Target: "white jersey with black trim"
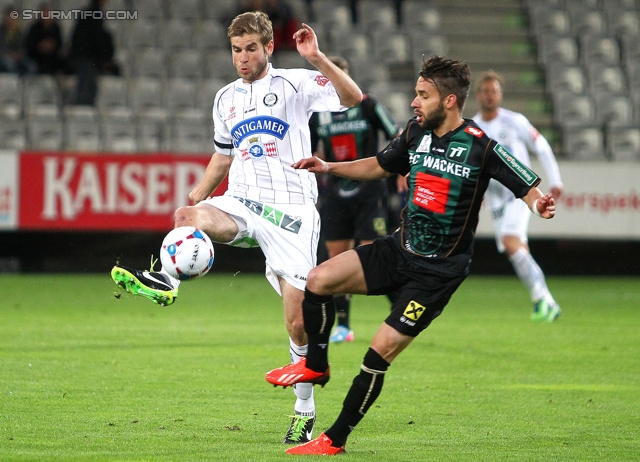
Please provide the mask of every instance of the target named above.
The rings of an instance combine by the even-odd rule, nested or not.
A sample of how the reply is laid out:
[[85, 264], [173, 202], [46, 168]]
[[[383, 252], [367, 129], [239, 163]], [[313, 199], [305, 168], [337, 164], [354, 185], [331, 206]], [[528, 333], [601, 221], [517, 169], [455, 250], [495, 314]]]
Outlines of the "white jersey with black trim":
[[309, 126], [309, 118], [313, 112], [347, 110], [340, 103], [339, 97], [330, 81], [317, 71], [305, 69], [273, 69], [269, 63], [268, 73], [264, 78], [248, 84], [239, 79], [219, 90], [214, 100], [213, 113], [215, 150], [220, 154], [236, 156], [229, 171], [229, 187], [225, 194], [265, 203], [315, 204], [318, 196], [315, 174], [304, 170], [294, 170], [291, 165], [301, 159], [312, 156]]
[[[498, 115], [493, 119], [488, 121], [483, 119], [480, 112], [473, 116], [474, 121], [490, 138], [494, 139], [509, 150], [519, 161], [529, 167], [531, 166], [530, 153], [536, 155], [546, 173], [545, 181], [548, 187], [563, 186], [557, 162], [548, 141], [543, 137], [523, 114], [503, 108], [498, 108]], [[492, 210], [500, 208], [506, 202], [514, 198], [513, 194], [506, 188], [496, 181], [492, 179], [486, 193], [486, 197]]]

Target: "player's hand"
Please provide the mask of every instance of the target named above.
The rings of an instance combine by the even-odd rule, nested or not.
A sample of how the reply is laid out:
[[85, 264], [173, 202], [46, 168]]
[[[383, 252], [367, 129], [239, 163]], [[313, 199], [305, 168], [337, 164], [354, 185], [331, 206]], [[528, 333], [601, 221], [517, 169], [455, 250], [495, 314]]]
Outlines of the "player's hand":
[[304, 23], [303, 22], [301, 28], [293, 34], [293, 39], [295, 40], [297, 49], [299, 53], [303, 58], [308, 59], [319, 52], [319, 47], [316, 34], [310, 26]]
[[556, 209], [555, 203], [555, 199], [551, 193], [547, 193], [547, 194], [537, 200], [537, 202], [535, 205], [541, 217], [547, 219], [554, 218]]
[[328, 167], [327, 163], [318, 157], [314, 156], [315, 157], [306, 158], [299, 161], [291, 165], [296, 169], [305, 169], [313, 173], [328, 173]]

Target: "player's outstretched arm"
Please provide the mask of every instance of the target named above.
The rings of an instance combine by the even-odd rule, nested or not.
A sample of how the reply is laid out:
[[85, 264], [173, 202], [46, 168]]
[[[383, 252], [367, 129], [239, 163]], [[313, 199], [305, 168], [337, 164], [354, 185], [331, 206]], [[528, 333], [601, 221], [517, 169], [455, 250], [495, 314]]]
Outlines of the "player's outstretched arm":
[[195, 204], [196, 204], [208, 198], [222, 182], [228, 173], [234, 157], [221, 154], [217, 152], [213, 154], [202, 178], [190, 193], [188, 198]]
[[555, 200], [551, 193], [544, 194], [537, 188], [532, 188], [529, 192], [523, 199], [534, 214], [543, 218], [547, 219], [554, 218], [556, 210], [555, 204]]
[[307, 24], [303, 23], [301, 28], [293, 35], [299, 54], [320, 71], [325, 77], [331, 81], [339, 96], [341, 104], [346, 107], [352, 107], [358, 104], [362, 101], [363, 96], [362, 92], [358, 86], [350, 77], [327, 58], [325, 54], [320, 51], [316, 35], [312, 28]]
[[303, 159], [291, 165], [296, 169], [305, 169], [313, 173], [328, 173], [333, 175], [356, 180], [363, 181], [389, 177], [392, 174], [383, 169], [378, 163], [377, 158], [373, 157], [347, 162], [326, 162], [316, 156]]

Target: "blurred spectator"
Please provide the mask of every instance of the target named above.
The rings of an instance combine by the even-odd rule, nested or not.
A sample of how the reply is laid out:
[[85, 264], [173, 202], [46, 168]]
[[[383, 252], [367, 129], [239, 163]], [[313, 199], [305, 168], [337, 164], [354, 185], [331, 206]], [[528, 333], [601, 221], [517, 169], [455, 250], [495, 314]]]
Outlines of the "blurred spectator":
[[242, 2], [239, 13], [254, 11], [263, 11], [268, 15], [273, 25], [273, 29], [275, 50], [296, 50], [296, 44], [293, 35], [300, 27], [301, 21], [296, 17], [292, 8], [289, 4], [282, 0], [246, 0]]
[[24, 41], [24, 35], [17, 9], [13, 6], [7, 6], [3, 12], [2, 21], [0, 24], [0, 72], [5, 72], [16, 73], [22, 75], [36, 72], [36, 64], [27, 56]]
[[61, 29], [57, 21], [51, 17], [51, 6], [45, 3], [40, 6], [40, 10], [42, 14], [38, 20], [33, 23], [29, 29], [26, 40], [27, 55], [37, 64], [37, 73], [48, 74], [54, 74], [65, 69], [64, 60], [62, 56], [62, 49], [63, 45]]
[[[76, 23], [72, 38], [70, 57], [78, 79], [75, 104], [86, 105], [93, 105], [97, 95], [97, 79], [99, 75], [105, 74], [118, 75], [119, 69], [114, 59], [115, 50], [111, 33], [105, 28], [103, 19], [101, 15], [84, 14]], [[108, 0], [92, 0], [85, 11], [102, 11]]]

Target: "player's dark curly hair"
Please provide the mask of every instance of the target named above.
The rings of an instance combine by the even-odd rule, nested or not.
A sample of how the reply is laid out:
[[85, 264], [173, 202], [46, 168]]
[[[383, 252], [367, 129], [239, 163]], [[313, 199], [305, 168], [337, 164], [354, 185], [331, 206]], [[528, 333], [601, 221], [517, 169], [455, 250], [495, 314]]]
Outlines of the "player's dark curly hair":
[[261, 11], [254, 11], [243, 13], [235, 17], [228, 29], [227, 35], [229, 39], [249, 34], [259, 34], [261, 44], [265, 46], [273, 39], [273, 30], [272, 23], [267, 14]]
[[462, 61], [450, 59], [440, 56], [433, 56], [424, 61], [419, 74], [423, 79], [432, 81], [442, 97], [443, 98], [450, 94], [456, 95], [457, 100], [457, 105], [462, 112], [469, 93], [471, 82], [469, 66]]

